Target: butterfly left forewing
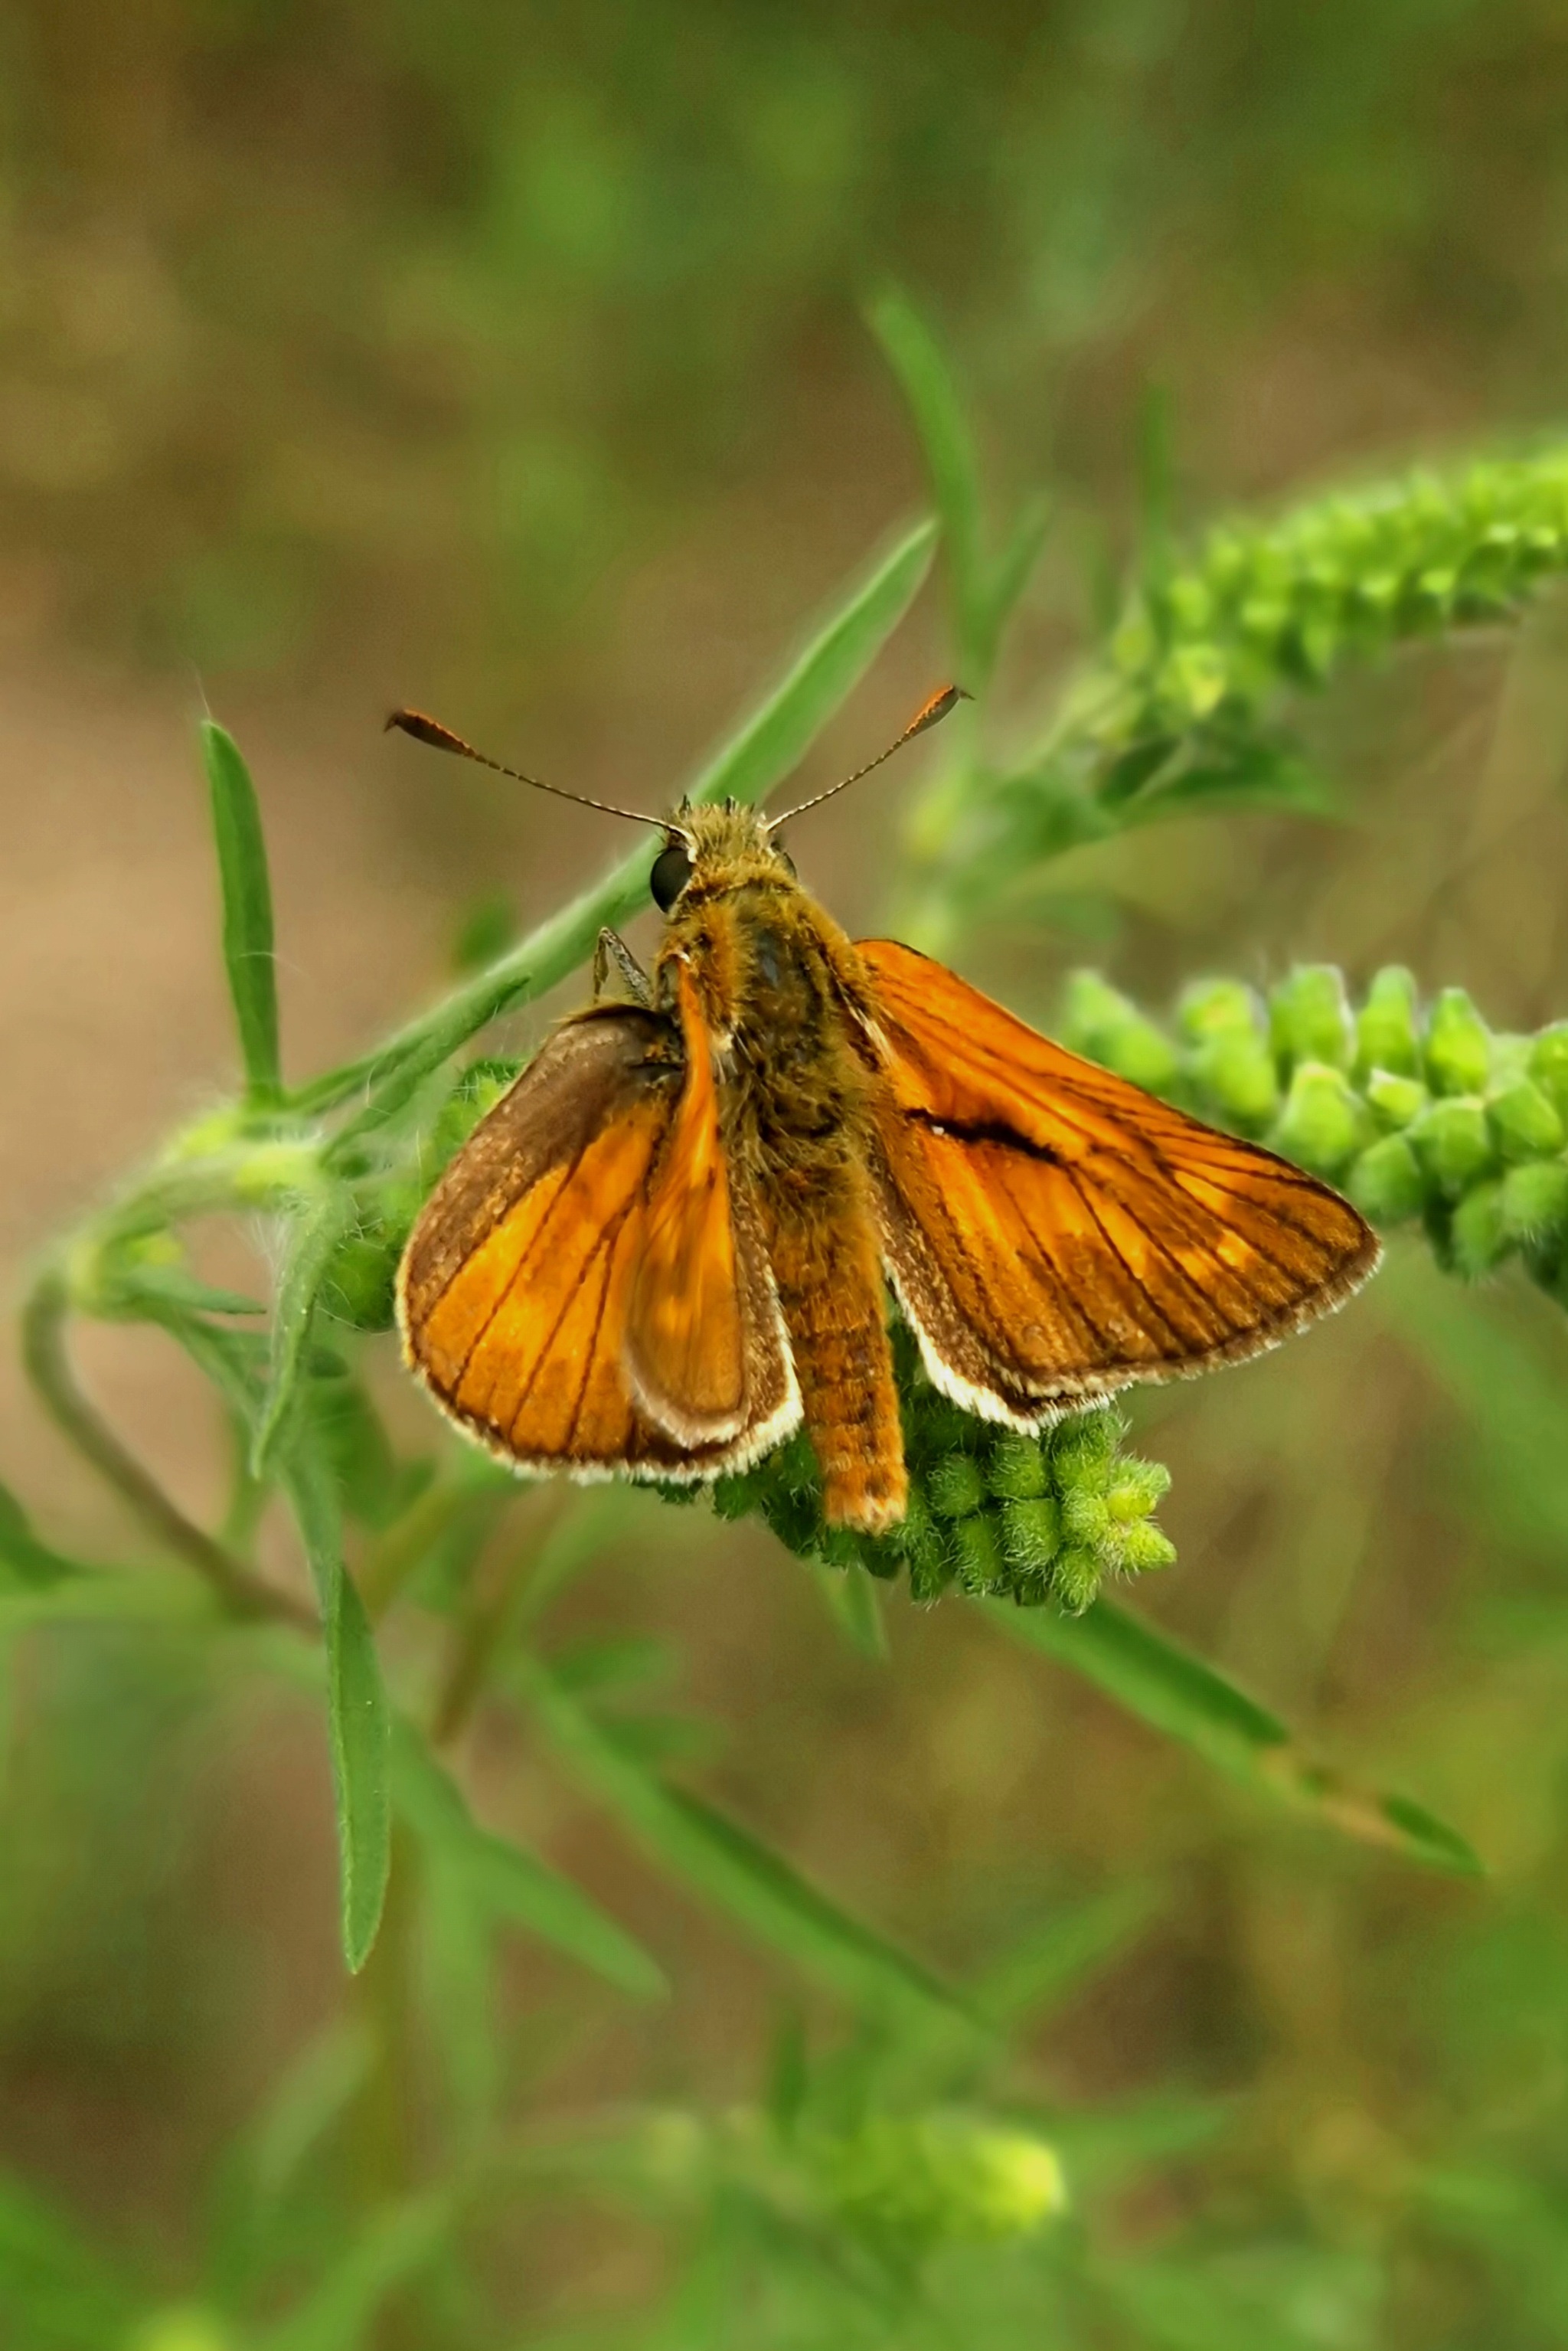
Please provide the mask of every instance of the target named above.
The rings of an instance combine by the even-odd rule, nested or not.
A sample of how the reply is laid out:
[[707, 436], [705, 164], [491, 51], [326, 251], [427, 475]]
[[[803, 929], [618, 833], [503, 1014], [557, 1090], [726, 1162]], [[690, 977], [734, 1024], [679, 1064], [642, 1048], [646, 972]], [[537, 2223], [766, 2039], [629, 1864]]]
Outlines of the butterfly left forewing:
[[666, 1478], [706, 1477], [751, 1456], [793, 1393], [787, 1356], [770, 1325], [750, 1344], [752, 1303], [767, 1284], [739, 1245], [730, 1292], [714, 1288], [707, 1311], [721, 1332], [728, 1317], [741, 1327], [746, 1386], [720, 1426], [697, 1420], [705, 1397], [688, 1385], [689, 1364], [653, 1347], [646, 1391], [628, 1371], [628, 1333], [640, 1285], [645, 1295], [648, 1228], [685, 1093], [685, 1071], [676, 1025], [638, 1007], [614, 1007], [566, 1022], [460, 1152], [417, 1222], [399, 1274], [399, 1313], [408, 1360], [444, 1410], [467, 1432], [517, 1467], [599, 1476], [617, 1468]]
[[1376, 1263], [1377, 1241], [1357, 1212], [1325, 1186], [1259, 1147], [1219, 1134], [1038, 1035], [940, 966], [894, 942], [867, 942], [857, 949], [874, 991], [870, 1017], [882, 1074], [873, 1095], [873, 1173], [888, 1270], [935, 1376], [975, 1409], [1028, 1423], [1053, 1405], [1145, 1381], [1182, 1375], [1256, 1353], [1343, 1301]]

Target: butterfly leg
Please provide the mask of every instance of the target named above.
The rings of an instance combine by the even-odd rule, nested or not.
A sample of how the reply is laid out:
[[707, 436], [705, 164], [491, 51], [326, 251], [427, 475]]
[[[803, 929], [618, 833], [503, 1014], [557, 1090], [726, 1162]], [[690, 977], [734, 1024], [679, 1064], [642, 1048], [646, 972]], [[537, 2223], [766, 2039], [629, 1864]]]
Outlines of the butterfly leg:
[[642, 1006], [651, 1008], [653, 1000], [649, 978], [624, 942], [613, 929], [605, 926], [599, 932], [592, 966], [592, 991], [595, 1003], [602, 997], [610, 966], [613, 963], [634, 1000]]

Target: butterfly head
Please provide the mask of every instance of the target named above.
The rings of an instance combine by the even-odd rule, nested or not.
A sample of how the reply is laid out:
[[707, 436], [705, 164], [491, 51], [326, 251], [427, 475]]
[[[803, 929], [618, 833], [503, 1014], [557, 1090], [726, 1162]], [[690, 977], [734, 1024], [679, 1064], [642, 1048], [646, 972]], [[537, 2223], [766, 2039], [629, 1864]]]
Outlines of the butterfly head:
[[682, 804], [667, 821], [664, 842], [653, 861], [650, 874], [650, 892], [661, 910], [668, 914], [693, 886], [702, 894], [731, 889], [749, 881], [795, 882], [795, 868], [786, 850], [759, 811], [731, 800], [713, 805]]

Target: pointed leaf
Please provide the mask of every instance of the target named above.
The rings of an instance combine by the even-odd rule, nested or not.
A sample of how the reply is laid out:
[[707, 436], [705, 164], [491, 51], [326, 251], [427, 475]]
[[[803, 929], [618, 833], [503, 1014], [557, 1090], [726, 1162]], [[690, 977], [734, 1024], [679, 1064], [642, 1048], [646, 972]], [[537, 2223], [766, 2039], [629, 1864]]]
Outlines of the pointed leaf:
[[389, 1746], [390, 1717], [372, 1637], [359, 1592], [343, 1566], [338, 1502], [329, 1477], [318, 1461], [296, 1458], [287, 1477], [289, 1496], [316, 1585], [326, 1646], [329, 1728], [340, 1845], [342, 1946], [350, 1972], [359, 1972], [373, 1946], [382, 1910], [390, 1863]]
[[1481, 1864], [1467, 1842], [1420, 1807], [1400, 1797], [1360, 1789], [1307, 1756], [1281, 1720], [1210, 1667], [1145, 1620], [1103, 1599], [1081, 1616], [1069, 1617], [1048, 1608], [1022, 1610], [997, 1601], [977, 1603], [1012, 1637], [1078, 1672], [1142, 1720], [1188, 1747], [1227, 1774], [1366, 1843], [1383, 1845], [1426, 1865], [1462, 1875], [1482, 1875]]
[[1021, 1937], [988, 1968], [973, 1990], [977, 2006], [998, 2027], [1012, 2026], [1026, 2017], [1034, 2021], [1069, 1997], [1084, 1977], [1112, 1963], [1142, 1935], [1158, 1908], [1155, 1889], [1134, 1884], [1062, 1907]]
[[53, 1550], [35, 1534], [26, 1511], [8, 1488], [0, 1483], [0, 1569], [5, 1577], [27, 1588], [45, 1589], [89, 1571], [84, 1563]]
[[256, 796], [248, 770], [232, 737], [220, 726], [207, 720], [199, 730], [210, 793], [223, 901], [223, 947], [240, 1041], [249, 1099], [257, 1107], [272, 1106], [280, 1098], [280, 1066], [271, 894], [264, 838]]
[[637, 1844], [762, 1943], [857, 2003], [915, 2003], [967, 2018], [969, 2013], [959, 1997], [915, 1959], [842, 1908], [744, 1827], [694, 1796], [671, 1786], [626, 1755], [562, 1689], [543, 1665], [528, 1658], [515, 1667], [517, 1684], [566, 1768], [612, 1811]]
[[439, 2256], [449, 2244], [455, 2217], [451, 2194], [435, 2191], [392, 2204], [374, 2213], [316, 2285], [285, 2317], [254, 2335], [257, 2351], [355, 2351], [370, 2342], [371, 2326], [386, 2299]]
[[393, 1749], [393, 1782], [398, 1811], [416, 1836], [456, 1876], [468, 1901], [488, 1919], [522, 1928], [583, 1964], [617, 1988], [641, 1999], [663, 1996], [669, 1989], [663, 1972], [643, 1948], [578, 1886], [519, 1845], [482, 1829], [474, 1822], [459, 1788], [406, 1722], [398, 1724]]
[[858, 1564], [843, 1569], [814, 1562], [808, 1570], [829, 1612], [852, 1646], [865, 1657], [880, 1664], [888, 1656], [887, 1635], [875, 1579]]
[[989, 664], [988, 595], [983, 572], [981, 496], [977, 454], [967, 419], [943, 351], [924, 318], [902, 291], [889, 290], [872, 307], [871, 322], [908, 405], [924, 455], [942, 528], [952, 594], [957, 654], [964, 683], [977, 692]]

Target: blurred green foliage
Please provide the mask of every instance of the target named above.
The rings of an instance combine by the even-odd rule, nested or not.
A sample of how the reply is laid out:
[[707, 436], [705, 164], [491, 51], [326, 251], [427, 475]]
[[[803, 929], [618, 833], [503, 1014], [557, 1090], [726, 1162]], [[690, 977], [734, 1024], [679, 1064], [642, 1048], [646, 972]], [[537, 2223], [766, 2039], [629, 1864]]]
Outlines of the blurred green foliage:
[[[1554, 2351], [1568, 2316], [1561, 1024], [1374, 957], [1354, 992], [1321, 961], [1262, 990], [1235, 977], [1186, 982], [1168, 1020], [1083, 975], [1065, 1024], [1083, 1050], [1350, 1184], [1378, 1220], [1419, 1233], [1358, 1309], [1364, 1385], [1331, 1414], [1322, 1382], [1228, 1383], [1224, 1444], [1206, 1458], [1176, 1406], [1140, 1443], [1183, 1451], [1197, 1540], [1178, 1573], [1199, 1583], [1197, 1646], [1099, 1598], [1103, 1574], [1170, 1556], [1147, 1515], [1166, 1483], [1107, 1418], [1069, 1425], [1046, 1446], [962, 1426], [904, 1366], [924, 1514], [895, 1558], [824, 1541], [797, 1457], [732, 1483], [706, 1509], [613, 1490], [553, 1515], [486, 1461], [412, 1443], [380, 1374], [391, 1271], [419, 1197], [516, 1063], [462, 1058], [497, 1015], [579, 965], [599, 922], [635, 906], [645, 854], [519, 940], [498, 900], [467, 925], [460, 987], [382, 1047], [314, 1081], [281, 1062], [258, 796], [234, 743], [205, 734], [243, 1085], [63, 1242], [40, 1272], [26, 1329], [30, 1368], [58, 1419], [139, 1518], [140, 1553], [110, 1563], [60, 1546], [0, 1490], [0, 1641], [7, 1667], [0, 2338], [23, 2351], [632, 2350], [1046, 2343], [1090, 2351]], [[467, 629], [475, 674], [555, 658], [563, 631], [627, 554], [685, 527], [696, 500], [742, 475], [810, 377], [816, 397], [870, 375], [870, 315], [917, 427], [942, 528], [954, 664], [985, 699], [940, 739], [910, 821], [904, 926], [956, 952], [1003, 923], [1036, 938], [1058, 861], [1161, 826], [1218, 859], [1220, 822], [1287, 827], [1348, 806], [1346, 781], [1310, 739], [1312, 701], [1396, 645], [1508, 622], [1562, 562], [1561, 457], [1552, 443], [1186, 529], [1210, 481], [1234, 486], [1219, 423], [1145, 396], [1141, 494], [1125, 487], [1136, 384], [1153, 371], [1208, 391], [1203, 355], [1439, 308], [1469, 400], [1506, 433], [1560, 400], [1567, 151], [1561, 25], [1532, 1], [1267, 11], [1167, 2], [843, 14], [646, 7], [550, 16], [474, 1], [307, 12], [267, 0], [108, 10], [98, 0], [22, 7], [4, 33], [0, 487], [13, 545], [45, 548], [69, 621], [103, 642], [280, 674], [442, 615]], [[290, 2008], [291, 2049], [267, 2034], [269, 1992], [195, 1865], [231, 1842], [214, 1757], [233, 1757], [236, 1722], [326, 1711], [338, 1792], [342, 1941], [354, 1985]], [[847, 1811], [874, 1751], [854, 1731], [912, 1679], [916, 1641], [985, 1660], [962, 1740], [915, 1711], [903, 1752], [931, 1756], [929, 1900], [796, 1856], [752, 1747], [780, 1774], [819, 1740]], [[748, 1720], [740, 1646], [724, 1761], [711, 1690], [676, 1703], [672, 1646], [632, 1630], [651, 1589], [688, 1565], [716, 1618], [746, 1566], [727, 1555], [764, 1520], [810, 1562], [801, 1573], [841, 1646], [782, 1730]], [[68, 1317], [175, 1340], [219, 1398], [227, 1499], [206, 1520], [180, 1509], [77, 1385]], [[698, 788], [758, 794], [807, 750], [915, 592], [930, 533], [909, 535], [847, 594]], [[1040, 1882], [1038, 1840], [999, 1869], [997, 1739], [1029, 1738], [1025, 1822], [1082, 1815], [1076, 1867]], [[141, 2204], [121, 2115], [180, 2102], [197, 2144]], [[708, 2011], [756, 1953], [774, 2032], [695, 2058]], [[1264, 1528], [1268, 1590], [1204, 1585], [1198, 1554], [1227, 1511]], [[271, 1255], [245, 1290], [207, 1279], [204, 1219], [267, 1220]], [[1140, 1750], [1032, 1661], [1063, 1667], [1153, 1734], [1146, 1792]], [[958, 396], [944, 341], [961, 355], [1015, 483], [988, 480], [974, 409]], [[278, 1500], [314, 1577], [317, 1610], [283, 1593]], [[868, 1565], [954, 1596], [919, 1626]], [[1027, 1660], [1027, 1710], [1009, 1713], [999, 1658]]]

